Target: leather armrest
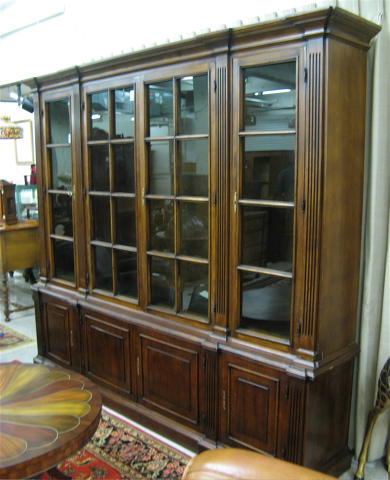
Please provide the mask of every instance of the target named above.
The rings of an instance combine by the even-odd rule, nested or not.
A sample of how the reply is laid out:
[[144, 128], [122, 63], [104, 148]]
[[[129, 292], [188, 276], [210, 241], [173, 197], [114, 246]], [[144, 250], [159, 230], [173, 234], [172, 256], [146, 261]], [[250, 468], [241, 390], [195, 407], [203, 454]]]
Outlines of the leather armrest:
[[191, 459], [183, 473], [182, 480], [290, 480], [334, 480], [334, 477], [300, 466], [281, 460], [248, 450], [231, 448], [204, 451]]

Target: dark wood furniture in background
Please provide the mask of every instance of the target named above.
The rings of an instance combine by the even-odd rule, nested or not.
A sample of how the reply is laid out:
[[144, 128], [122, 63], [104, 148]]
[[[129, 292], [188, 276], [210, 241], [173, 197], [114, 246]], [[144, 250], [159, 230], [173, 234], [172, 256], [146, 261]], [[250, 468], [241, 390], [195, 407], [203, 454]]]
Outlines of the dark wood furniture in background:
[[37, 362], [52, 362], [82, 372], [100, 386], [105, 404], [193, 449], [226, 446], [250, 448], [312, 468], [334, 472], [349, 465], [348, 432], [354, 362], [359, 350], [356, 339], [363, 184], [366, 72], [366, 57], [370, 40], [380, 28], [343, 10], [330, 8], [266, 23], [218, 32], [27, 81], [34, 91], [35, 100], [40, 232], [41, 277], [34, 288], [38, 342]]
[[16, 220], [15, 224], [4, 226], [0, 225], [0, 271], [2, 279], [2, 287], [5, 321], [10, 321], [10, 316], [12, 312], [21, 311], [29, 308], [33, 308], [33, 303], [29, 306], [23, 306], [14, 304], [10, 307], [10, 302], [8, 296], [8, 280], [7, 275], [15, 270], [22, 270], [26, 269], [31, 282], [35, 281], [32, 268], [38, 266], [39, 258], [38, 227], [38, 223], [32, 220]]
[[[54, 469], [63, 460], [77, 452], [90, 440], [99, 424], [102, 404], [100, 392], [90, 380], [77, 373], [60, 368], [34, 364], [8, 363], [0, 365], [0, 396], [1, 418], [0, 465], [0, 478], [8, 479], [32, 477], [36, 478], [41, 473]], [[53, 474], [53, 478], [64, 478], [63, 476], [57, 477]]]

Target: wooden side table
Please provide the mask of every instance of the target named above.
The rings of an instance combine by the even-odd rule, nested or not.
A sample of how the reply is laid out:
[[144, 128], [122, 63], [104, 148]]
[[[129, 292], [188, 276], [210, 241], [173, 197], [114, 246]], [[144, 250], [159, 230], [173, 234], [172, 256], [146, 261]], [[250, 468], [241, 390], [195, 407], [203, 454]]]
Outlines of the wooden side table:
[[27, 307], [22, 307], [18, 305], [13, 305], [13, 310], [10, 310], [10, 303], [8, 297], [7, 273], [16, 270], [25, 269], [29, 269], [38, 265], [39, 261], [38, 230], [38, 223], [31, 220], [19, 220], [16, 224], [10, 225], [0, 225], [0, 271], [2, 278], [2, 287], [4, 307], [5, 321], [10, 321], [10, 315], [12, 312], [24, 310], [32, 307], [32, 305]]
[[92, 382], [82, 375], [60, 368], [37, 364], [8, 363], [0, 365], [0, 407], [1, 411], [0, 424], [0, 479], [11, 479], [32, 477], [54, 468], [62, 461], [75, 453], [89, 441], [99, 424], [102, 404], [100, 392]]

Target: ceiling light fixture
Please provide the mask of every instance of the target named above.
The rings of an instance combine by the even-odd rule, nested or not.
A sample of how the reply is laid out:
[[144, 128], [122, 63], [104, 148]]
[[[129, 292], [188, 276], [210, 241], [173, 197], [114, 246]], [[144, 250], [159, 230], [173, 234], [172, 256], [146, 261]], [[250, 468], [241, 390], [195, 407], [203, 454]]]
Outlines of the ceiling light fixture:
[[291, 92], [291, 89], [289, 88], [284, 88], [280, 89], [264, 90], [262, 93], [262, 95], [276, 94], [283, 93], [287, 93]]

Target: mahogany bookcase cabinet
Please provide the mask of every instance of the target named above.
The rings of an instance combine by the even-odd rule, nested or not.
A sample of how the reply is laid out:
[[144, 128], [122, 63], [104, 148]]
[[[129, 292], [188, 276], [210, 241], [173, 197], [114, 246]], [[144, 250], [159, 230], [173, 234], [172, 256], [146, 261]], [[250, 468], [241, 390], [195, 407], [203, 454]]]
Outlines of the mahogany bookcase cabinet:
[[244, 447], [320, 470], [333, 471], [346, 465], [349, 455], [347, 443], [354, 362], [360, 350], [356, 342], [360, 260], [365, 123], [366, 57], [371, 39], [378, 33], [379, 27], [336, 7], [249, 26], [223, 30], [29, 80], [35, 99], [37, 163], [40, 229], [40, 279], [34, 287], [38, 341], [36, 362], [53, 363], [81, 372], [100, 386], [105, 404], [197, 451], [222, 446]]

